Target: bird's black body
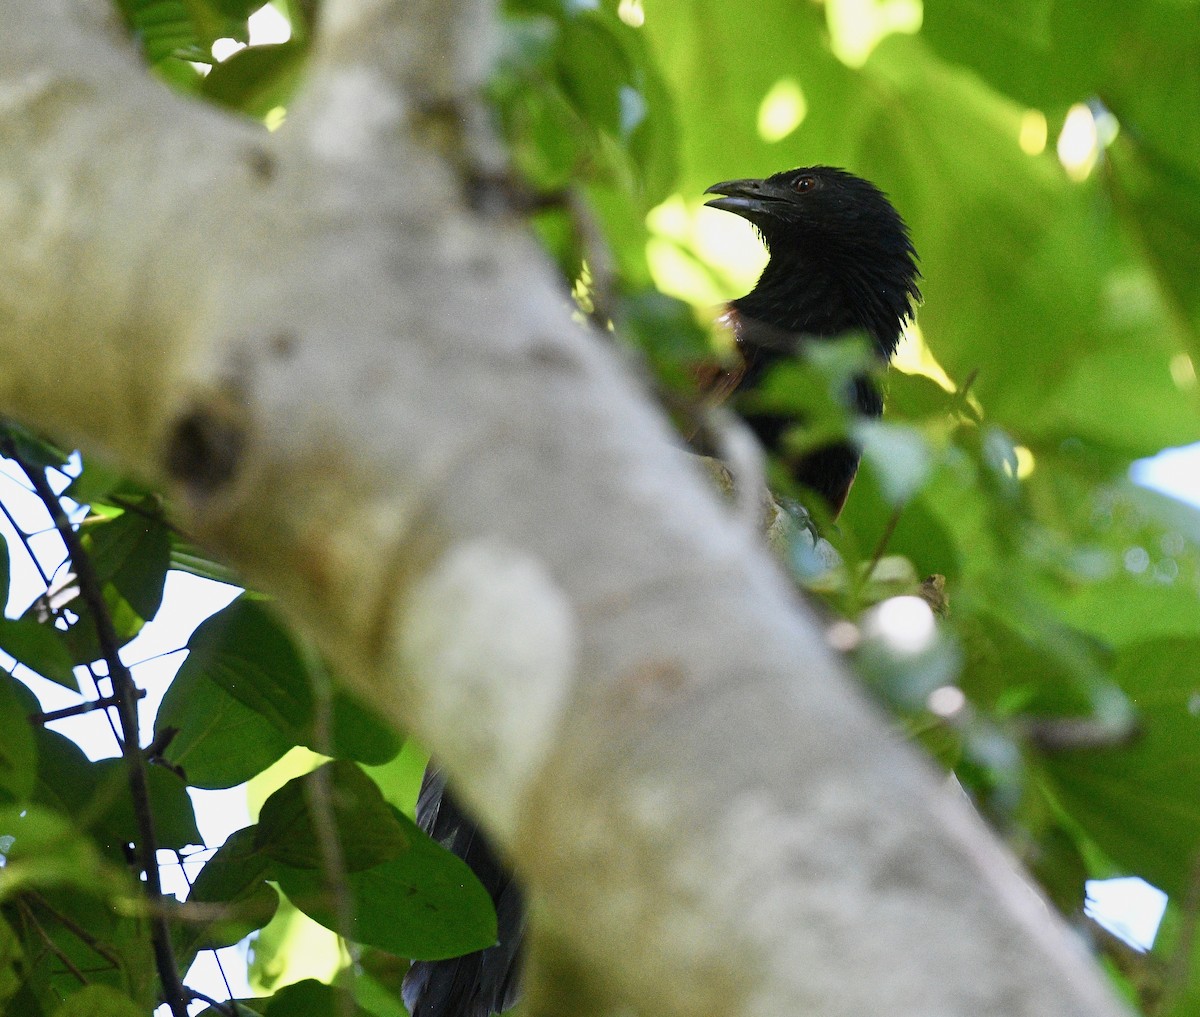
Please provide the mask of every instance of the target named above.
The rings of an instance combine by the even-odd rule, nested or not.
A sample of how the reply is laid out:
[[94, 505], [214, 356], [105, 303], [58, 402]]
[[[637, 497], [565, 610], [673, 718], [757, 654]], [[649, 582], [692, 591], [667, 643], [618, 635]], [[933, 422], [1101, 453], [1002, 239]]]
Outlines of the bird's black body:
[[412, 1017], [488, 1017], [513, 1005], [518, 989], [519, 961], [524, 925], [524, 910], [521, 892], [510, 871], [499, 862], [488, 842], [447, 791], [443, 772], [431, 764], [425, 775], [416, 809], [416, 821], [430, 836], [466, 862], [491, 895], [497, 915], [498, 941], [495, 946], [463, 956], [435, 962], [414, 962], [403, 981], [403, 1000]]
[[[758, 228], [770, 252], [770, 261], [752, 292], [731, 302], [728, 313], [744, 365], [727, 379], [726, 389], [756, 385], [774, 362], [799, 352], [806, 341], [831, 339], [849, 332], [866, 332], [883, 362], [893, 354], [913, 301], [919, 298], [914, 252], [904, 222], [881, 192], [869, 183], [842, 170], [816, 166], [782, 173], [763, 180], [738, 180], [715, 185], [706, 192], [720, 195], [707, 204], [745, 217]], [[432, 766], [426, 775], [417, 808], [417, 822], [429, 834], [467, 862], [493, 897], [498, 917], [498, 944], [483, 951], [444, 961], [415, 963], [404, 980], [403, 998], [413, 1017], [488, 1017], [511, 1006], [519, 988], [520, 945], [525, 921], [519, 889], [479, 832], [446, 791], [444, 776]], [[788, 463], [798, 482], [822, 495], [836, 514], [858, 469], [859, 451], [846, 442], [818, 449]], [[758, 413], [745, 418], [766, 446], [777, 451], [790, 419]], [[860, 414], [879, 416], [883, 399], [869, 378], [856, 378], [851, 399]]]
[[[706, 204], [741, 216], [754, 223], [769, 251], [769, 261], [752, 292], [730, 302], [728, 315], [744, 365], [727, 388], [755, 386], [774, 363], [802, 351], [805, 342], [833, 339], [850, 333], [866, 333], [882, 363], [892, 357], [919, 293], [915, 253], [905, 223], [885, 196], [872, 184], [841, 169], [817, 166], [782, 172], [766, 179], [743, 179], [716, 184], [705, 192], [718, 195]], [[797, 483], [820, 494], [835, 514], [841, 509], [858, 467], [859, 451], [842, 441], [789, 460], [787, 465]], [[766, 447], [780, 454], [783, 434], [794, 422], [778, 415], [748, 412], [744, 417]], [[882, 412], [882, 397], [869, 377], [856, 377], [850, 399], [858, 413], [876, 417]]]

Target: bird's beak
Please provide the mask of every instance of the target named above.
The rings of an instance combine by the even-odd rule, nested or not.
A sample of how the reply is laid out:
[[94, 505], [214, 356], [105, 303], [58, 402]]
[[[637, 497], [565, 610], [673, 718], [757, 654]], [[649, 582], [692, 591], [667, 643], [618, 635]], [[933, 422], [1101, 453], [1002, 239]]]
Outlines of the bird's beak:
[[707, 206], [741, 215], [749, 218], [752, 214], [764, 212], [768, 197], [765, 190], [765, 181], [760, 179], [740, 179], [715, 184], [705, 190], [704, 194], [715, 194], [721, 196], [706, 202]]

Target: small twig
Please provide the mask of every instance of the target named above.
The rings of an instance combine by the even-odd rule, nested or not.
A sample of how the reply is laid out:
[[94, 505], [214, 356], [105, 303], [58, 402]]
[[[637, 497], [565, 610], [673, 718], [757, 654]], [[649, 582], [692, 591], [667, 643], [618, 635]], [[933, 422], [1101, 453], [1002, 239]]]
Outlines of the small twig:
[[1029, 718], [1023, 721], [1018, 720], [1016, 726], [1039, 751], [1050, 755], [1078, 750], [1127, 747], [1135, 743], [1145, 731], [1136, 723], [1113, 724], [1094, 718], [1063, 717], [1059, 718]]
[[19, 537], [28, 557], [30, 558], [44, 585], [49, 588], [50, 578], [45, 572], [40, 561], [34, 553], [29, 542], [29, 534], [22, 530], [4, 502], [0, 500], [0, 510]]
[[[87, 702], [49, 712], [32, 714], [28, 718], [30, 723], [39, 726], [44, 726], [50, 722], [76, 716], [85, 715], [96, 710], [119, 706], [119, 700], [115, 697], [107, 697], [101, 699]], [[146, 696], [145, 690], [138, 689], [135, 696], [139, 700]]]
[[[164, 899], [157, 861], [157, 840], [150, 806], [146, 762], [139, 746], [136, 687], [129, 671], [120, 659], [118, 638], [104, 598], [100, 581], [78, 534], [68, 518], [44, 473], [22, 461], [12, 440], [6, 437], [0, 445], [0, 452], [19, 464], [49, 513], [70, 557], [83, 600], [87, 604], [106, 663], [122, 731], [121, 748], [127, 767], [133, 807], [138, 829], [138, 864], [145, 876], [147, 896], [154, 904]], [[157, 968], [165, 999], [174, 1017], [187, 1017], [187, 995], [175, 959], [167, 920], [163, 917], [151, 917], [151, 936]]]
[[864, 572], [862, 581], [864, 584], [870, 580], [885, 553], [899, 523], [905, 504], [901, 503], [894, 508], [883, 531], [872, 552], [868, 567]]
[[121, 968], [121, 959], [95, 936], [74, 920], [56, 908], [37, 891], [28, 890], [23, 894], [27, 901], [31, 901], [48, 912], [59, 923], [87, 947], [106, 961], [111, 968]]
[[979, 374], [979, 368], [973, 368], [968, 374], [965, 380], [957, 388], [954, 394], [955, 397], [950, 409], [952, 413], [960, 411], [962, 407], [966, 405], [970, 390], [973, 386]]
[[[52, 580], [43, 567], [41, 562], [30, 544], [30, 535], [20, 528], [6, 505], [0, 500], [0, 510], [16, 532], [28, 557], [34, 566], [47, 592], [47, 607], [54, 619], [61, 617], [61, 611], [50, 606], [48, 595]], [[15, 446], [5, 442], [3, 453], [17, 463], [28, 477], [28, 472], [24, 463], [10, 455], [10, 451], [15, 451]], [[105, 714], [115, 739], [120, 740], [116, 726], [110, 715]], [[88, 670], [99, 695], [99, 688], [93, 671], [89, 663]], [[15, 478], [5, 474], [16, 483]], [[21, 484], [22, 490], [29, 490]], [[56, 529], [53, 525], [50, 529]]]
[[28, 924], [32, 926], [48, 952], [52, 954], [77, 981], [84, 985], [88, 985], [88, 980], [83, 972], [76, 966], [65, 952], [55, 943], [36, 916], [33, 915], [27, 905], [18, 900], [18, 905]]
[[207, 1003], [211, 1007], [220, 1013], [230, 1015], [230, 1017], [238, 1017], [240, 1010], [237, 1000], [231, 997], [227, 1002], [221, 1002], [203, 993], [193, 989], [188, 989], [191, 999]]
[[[312, 814], [317, 847], [321, 862], [323, 878], [333, 906], [336, 931], [348, 949], [353, 939], [353, 924], [352, 897], [346, 875], [345, 857], [337, 827], [328, 769], [323, 767], [310, 774], [304, 785], [305, 796]], [[314, 731], [316, 747], [323, 754], [332, 755], [332, 691], [328, 675], [319, 663], [308, 669], [313, 678], [314, 706]], [[352, 997], [347, 993], [336, 995], [337, 1017], [353, 1017]]]

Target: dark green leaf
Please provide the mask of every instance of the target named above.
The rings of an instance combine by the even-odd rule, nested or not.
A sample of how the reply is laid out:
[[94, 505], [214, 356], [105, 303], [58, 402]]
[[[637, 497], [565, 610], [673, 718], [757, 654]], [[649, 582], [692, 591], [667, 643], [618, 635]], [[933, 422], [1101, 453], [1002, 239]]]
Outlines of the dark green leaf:
[[203, 788], [224, 788], [243, 783], [268, 767], [297, 743], [274, 724], [231, 695], [210, 678], [207, 656], [191, 654], [180, 667], [160, 706], [155, 722], [156, 741], [171, 729], [175, 732], [163, 751], [164, 758], [183, 771], [190, 785]]
[[[43, 624], [53, 629], [53, 633], [66, 647], [74, 665], [85, 665], [105, 658], [106, 650], [100, 643], [90, 609], [80, 595], [65, 604], [60, 615], [67, 613], [75, 617], [67, 629], [60, 629], [48, 618]], [[112, 586], [103, 589], [103, 600], [116, 637], [117, 650], [132, 641], [140, 632], [146, 621]], [[43, 603], [39, 601], [34, 604], [19, 621], [23, 622], [40, 621], [46, 615]], [[43, 653], [50, 653], [47, 642]]]
[[82, 470], [63, 491], [62, 496], [82, 505], [89, 505], [100, 502], [112, 505], [111, 499], [119, 499], [125, 502], [137, 503], [150, 496], [151, 492], [143, 485], [131, 479], [102, 459], [90, 457], [84, 461]]
[[[322, 836], [335, 837], [343, 866], [350, 873], [394, 860], [410, 847], [405, 831], [384, 799], [377, 785], [352, 761], [334, 761], [303, 777], [294, 778], [273, 794], [263, 805], [254, 844], [267, 858], [295, 869], [318, 869], [323, 865]], [[323, 829], [324, 817], [314, 810], [318, 794], [328, 802], [332, 829]]]
[[5, 420], [0, 423], [0, 438], [11, 444], [16, 455], [24, 465], [39, 469], [59, 469], [66, 465], [70, 457], [70, 453], [60, 448], [46, 438], [11, 420]]
[[313, 694], [308, 670], [290, 635], [261, 601], [243, 596], [198, 626], [188, 643], [189, 655], [187, 663], [241, 703], [264, 717], [296, 743], [303, 743], [310, 730], [313, 713]]
[[137, 614], [145, 621], [153, 618], [161, 603], [166, 574], [169, 567], [170, 541], [169, 529], [160, 517], [154, 503], [144, 503], [136, 508], [130, 508], [114, 519], [85, 525], [82, 530], [84, 547], [90, 555], [97, 578], [102, 584], [111, 584]]
[[270, 921], [278, 906], [278, 894], [266, 881], [269, 873], [269, 862], [254, 846], [255, 833], [253, 828], [246, 828], [232, 834], [217, 852], [206, 863], [192, 885], [187, 898], [189, 903], [224, 906], [226, 910], [219, 918], [176, 926], [174, 936], [177, 958], [184, 969], [198, 951], [233, 945]]
[[13, 997], [19, 990], [24, 979], [22, 971], [22, 951], [20, 941], [7, 921], [0, 917], [0, 1006]]
[[[314, 682], [325, 688], [331, 680], [316, 658], [303, 654], [287, 630], [261, 601], [245, 595], [199, 625], [188, 644], [189, 654], [176, 679], [177, 691], [169, 693], [157, 726], [180, 728], [179, 741], [167, 749], [166, 757], [186, 767], [191, 780], [215, 786], [233, 778], [248, 779], [247, 767], [267, 765], [294, 744], [302, 744], [319, 751], [378, 764], [392, 757], [402, 741], [393, 728], [341, 690], [334, 689], [331, 704], [331, 744], [324, 744], [315, 719]], [[253, 717], [235, 707], [239, 703], [275, 728], [278, 734], [248, 735], [260, 730]], [[207, 707], [198, 712], [188, 704], [198, 697]], [[204, 686], [213, 684], [235, 703]], [[214, 709], [225, 719], [217, 724]]]
[[213, 68], [200, 87], [201, 94], [216, 103], [262, 120], [274, 108], [287, 105], [296, 90], [307, 55], [307, 45], [294, 40], [280, 44], [256, 46], [240, 50]]
[[[354, 940], [403, 956], [416, 959], [436, 959], [470, 952], [494, 944], [496, 935], [495, 913], [489, 895], [465, 863], [434, 842], [398, 811], [394, 813], [410, 845], [397, 859], [347, 875]], [[282, 889], [298, 908], [326, 927], [337, 930], [336, 909], [331, 907], [322, 872], [310, 869], [292, 869], [277, 864], [273, 870]]]
[[232, 569], [210, 557], [201, 549], [173, 532], [170, 565], [171, 569], [234, 586], [243, 586], [244, 584]]
[[9, 595], [11, 574], [11, 567], [9, 551], [7, 540], [0, 536], [0, 591], [5, 599], [5, 604]]
[[1163, 639], [1129, 646], [1119, 653], [1113, 666], [1116, 677], [1137, 708], [1140, 723], [1130, 744], [1058, 753], [1046, 759], [1043, 766], [1061, 803], [1110, 858], [1133, 874], [1140, 875], [1173, 896], [1185, 893], [1190, 885], [1190, 871], [1200, 845], [1200, 705], [1195, 678], [1196, 661], [1200, 659], [1200, 639]]
[[119, 874], [105, 866], [91, 841], [78, 832], [70, 820], [40, 806], [0, 806], [0, 859], [4, 860], [0, 872], [0, 900], [6, 900], [26, 888], [44, 889], [61, 885], [97, 891], [102, 887], [116, 888], [121, 885]]
[[[332, 754], [340, 758], [349, 758], [365, 764], [378, 766], [392, 759], [401, 748], [404, 739], [393, 726], [351, 694], [335, 686], [331, 702]], [[316, 737], [306, 743], [315, 748]]]
[[0, 732], [4, 732], [0, 744], [0, 801], [15, 802], [27, 801], [33, 795], [36, 780], [37, 762], [34, 734], [29, 722], [30, 706], [28, 692], [9, 674], [0, 672]]
[[54, 1011], [54, 1017], [144, 1017], [144, 1013], [135, 1001], [128, 996], [114, 989], [104, 985], [88, 985], [69, 995], [60, 1007]]
[[[177, 849], [203, 843], [196, 824], [193, 805], [182, 780], [175, 774], [161, 766], [149, 766], [146, 773], [149, 791], [149, 806], [154, 823], [158, 846], [165, 849]], [[124, 759], [107, 759], [91, 764], [98, 798], [111, 800], [111, 804], [97, 820], [91, 829], [93, 834], [102, 844], [115, 845], [140, 842], [141, 838], [129, 787], [128, 767]]]
[[[211, 44], [219, 38], [231, 38], [244, 42], [248, 41], [248, 29], [245, 15], [232, 17], [202, 0], [117, 0], [132, 33], [140, 42], [147, 60], [153, 65], [173, 57], [188, 60], [211, 61]], [[233, 5], [240, 9], [246, 5]]]
[[[91, 763], [72, 741], [47, 729], [36, 729], [35, 734], [38, 763], [37, 784], [33, 800], [72, 818], [79, 829], [90, 833], [109, 858], [125, 863], [124, 845], [139, 840], [131, 799], [128, 772], [123, 759], [107, 759]], [[175, 848], [201, 843], [190, 798], [178, 777], [159, 766], [151, 766], [147, 773], [151, 805], [160, 847]]]
[[369, 1012], [356, 1005], [345, 989], [327, 985], [313, 979], [307, 979], [286, 986], [272, 996], [266, 1008], [264, 1017], [355, 1017], [369, 1017]]

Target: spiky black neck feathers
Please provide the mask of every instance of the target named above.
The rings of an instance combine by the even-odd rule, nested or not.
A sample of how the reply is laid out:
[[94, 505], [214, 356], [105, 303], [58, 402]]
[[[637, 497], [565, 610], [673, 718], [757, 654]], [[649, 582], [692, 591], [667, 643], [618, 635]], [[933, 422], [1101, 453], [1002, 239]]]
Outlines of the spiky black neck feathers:
[[911, 316], [913, 304], [920, 298], [916, 257], [905, 223], [885, 195], [870, 183], [843, 170], [820, 166], [782, 172], [764, 180], [744, 180], [715, 185], [709, 192], [724, 195], [708, 204], [744, 216], [756, 226], [769, 251], [769, 262], [752, 292], [731, 302], [739, 315], [795, 335], [827, 338], [858, 330], [868, 333], [881, 357], [888, 358], [895, 350], [905, 321]]
[[785, 332], [817, 338], [830, 338], [857, 331], [867, 332], [880, 356], [887, 359], [895, 352], [905, 322], [911, 315], [913, 302], [919, 298], [912, 249], [905, 234], [903, 244], [890, 249], [879, 243], [858, 252], [844, 249], [842, 245], [780, 242], [768, 243], [770, 259], [752, 292], [730, 302], [741, 316], [755, 319]]

